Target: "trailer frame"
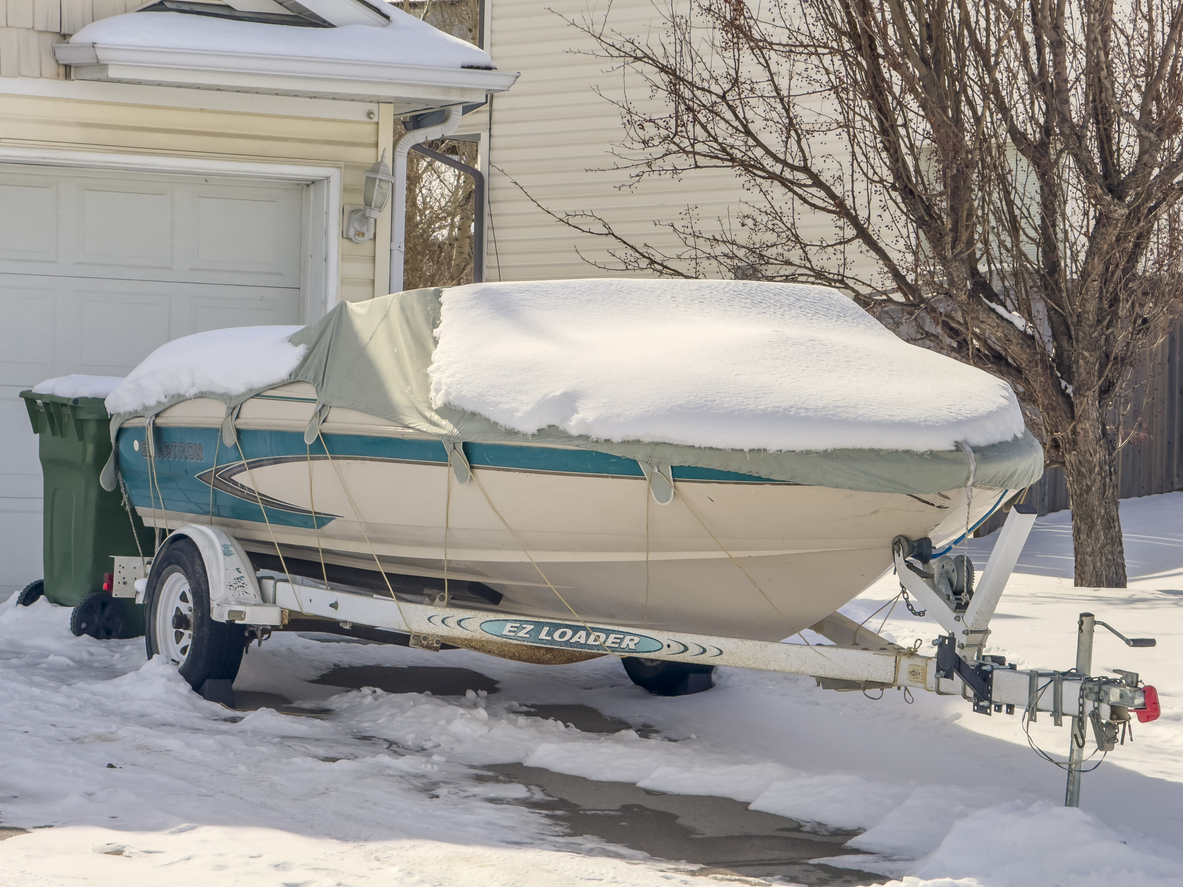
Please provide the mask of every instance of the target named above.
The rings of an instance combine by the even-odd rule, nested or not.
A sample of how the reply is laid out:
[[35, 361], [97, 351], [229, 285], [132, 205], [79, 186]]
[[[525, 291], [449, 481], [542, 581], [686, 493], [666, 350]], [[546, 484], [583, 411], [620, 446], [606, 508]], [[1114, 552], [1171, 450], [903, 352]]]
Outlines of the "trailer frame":
[[[1013, 508], [967, 608], [958, 612], [898, 550], [894, 556], [902, 585], [947, 632], [933, 641], [935, 655], [922, 654], [919, 647], [903, 648], [837, 612], [811, 626], [831, 644], [769, 642], [585, 621], [572, 612], [570, 619], [536, 618], [493, 610], [451, 606], [445, 601], [428, 604], [279, 577], [271, 571], [256, 572], [240, 543], [219, 527], [188, 524], [171, 535], [192, 538], [203, 555], [209, 582], [212, 619], [259, 629], [282, 629], [293, 619], [316, 619], [366, 627], [405, 636], [412, 646], [438, 650], [442, 645], [523, 646], [596, 655], [630, 656], [699, 665], [728, 666], [810, 676], [835, 689], [903, 688], [967, 697], [983, 715], [1002, 709], [1059, 714], [1078, 710], [1083, 686], [1097, 680], [1076, 671], [1018, 670], [994, 657], [982, 658], [990, 621], [1036, 516]], [[146, 566], [139, 558], [117, 558], [113, 595], [144, 601]], [[1108, 704], [1137, 708], [1141, 702], [1137, 689], [1118, 677], [1107, 680], [1100, 692], [1089, 690]]]

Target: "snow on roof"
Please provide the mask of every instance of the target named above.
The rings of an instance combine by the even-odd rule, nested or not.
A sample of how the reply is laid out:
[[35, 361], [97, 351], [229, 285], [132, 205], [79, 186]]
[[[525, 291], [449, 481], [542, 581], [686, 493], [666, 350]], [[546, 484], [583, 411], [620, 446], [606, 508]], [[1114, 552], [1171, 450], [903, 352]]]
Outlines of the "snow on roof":
[[106, 398], [107, 410], [113, 414], [133, 412], [179, 397], [192, 397], [203, 393], [233, 395], [283, 382], [297, 365], [307, 349], [290, 343], [288, 339], [300, 326], [256, 326], [207, 331], [180, 338], [160, 346], [131, 371]]
[[93, 397], [105, 398], [123, 381], [123, 377], [77, 374], [72, 374], [45, 380], [32, 387], [35, 394], [51, 395], [66, 398]]
[[477, 47], [441, 31], [415, 17], [383, 4], [392, 21], [383, 27], [356, 24], [332, 28], [310, 28], [268, 24], [170, 12], [142, 12], [111, 16], [88, 24], [70, 38], [70, 44], [90, 44], [294, 58], [337, 60], [434, 68], [492, 67], [491, 56]]
[[430, 370], [433, 405], [468, 409], [525, 434], [553, 425], [571, 432], [609, 441], [636, 440], [728, 449], [786, 451], [843, 449], [952, 450], [959, 441], [978, 447], [1009, 440], [1024, 432], [1024, 421], [1014, 393], [1005, 381], [936, 353], [903, 342], [843, 295], [825, 288], [755, 281], [597, 280], [475, 284], [444, 291], [437, 344]]

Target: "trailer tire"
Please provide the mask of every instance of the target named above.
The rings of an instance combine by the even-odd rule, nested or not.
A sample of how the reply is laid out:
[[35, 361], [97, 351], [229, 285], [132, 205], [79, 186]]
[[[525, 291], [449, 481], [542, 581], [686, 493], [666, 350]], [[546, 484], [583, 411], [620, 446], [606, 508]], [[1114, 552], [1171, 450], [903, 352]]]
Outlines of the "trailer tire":
[[624, 657], [622, 662], [626, 672], [634, 684], [655, 695], [664, 696], [684, 696], [706, 691], [713, 687], [713, 666], [655, 660], [636, 657]]
[[145, 638], [148, 658], [161, 654], [177, 666], [180, 674], [198, 692], [207, 680], [233, 680], [238, 672], [245, 644], [244, 629], [240, 626], [213, 621], [210, 617], [210, 600], [206, 567], [197, 545], [187, 537], [174, 537], [154, 559], [148, 580], [145, 600], [147, 614]]

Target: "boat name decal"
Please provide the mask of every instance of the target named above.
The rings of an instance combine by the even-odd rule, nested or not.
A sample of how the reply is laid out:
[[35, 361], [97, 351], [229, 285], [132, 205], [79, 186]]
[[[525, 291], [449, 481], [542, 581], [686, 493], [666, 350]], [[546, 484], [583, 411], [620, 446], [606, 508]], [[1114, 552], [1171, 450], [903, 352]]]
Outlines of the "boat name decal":
[[633, 654], [660, 652], [664, 646], [663, 642], [646, 635], [569, 623], [518, 619], [514, 621], [508, 620], [485, 620], [479, 627], [488, 635], [537, 645], [595, 652], [617, 652]]
[[166, 441], [158, 443], [157, 447], [156, 456], [163, 459], [170, 460], [204, 462], [203, 445], [199, 442], [174, 442]]

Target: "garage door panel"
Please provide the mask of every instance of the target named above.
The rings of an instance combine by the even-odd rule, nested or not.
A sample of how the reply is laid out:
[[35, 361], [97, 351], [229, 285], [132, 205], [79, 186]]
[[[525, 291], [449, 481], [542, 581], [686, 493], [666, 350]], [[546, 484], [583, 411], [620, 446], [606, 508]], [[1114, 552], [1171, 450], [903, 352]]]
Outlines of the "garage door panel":
[[33, 168], [12, 167], [25, 172], [0, 171], [0, 273], [41, 273], [76, 277], [292, 287], [301, 286], [301, 237], [303, 226], [304, 186], [290, 182], [234, 182], [202, 176], [131, 176], [94, 171], [73, 171], [55, 178]]
[[160, 284], [148, 281], [87, 281], [85, 286], [70, 286], [70, 293], [62, 296], [63, 311], [78, 319], [70, 325], [72, 342], [65, 346], [65, 352], [74, 355], [74, 372], [122, 376], [166, 341], [196, 332], [235, 326], [299, 323], [299, 290], [280, 288], [212, 286], [204, 284]]
[[5, 545], [4, 557], [0, 562], [0, 587], [8, 586], [18, 588], [43, 575], [43, 568], [41, 540], [42, 516], [40, 496], [40, 491], [36, 500], [0, 498], [0, 534], [9, 544]]
[[0, 586], [21, 586], [42, 575], [41, 531], [42, 527], [42, 481], [37, 454], [37, 438], [32, 432], [23, 401], [17, 396], [19, 387], [0, 387], [0, 452], [5, 456], [0, 462], [0, 538], [5, 539], [0, 560]]
[[250, 292], [241, 299], [194, 299], [192, 327], [194, 332], [223, 328], [231, 326], [284, 325], [300, 323], [299, 315], [292, 302], [289, 291], [281, 289], [251, 288]]
[[36, 500], [39, 506], [42, 493], [42, 481], [38, 468], [37, 439], [32, 431], [24, 401], [18, 397], [19, 388], [0, 388], [0, 451], [8, 456], [0, 462], [0, 487], [11, 497]]
[[8, 176], [0, 176], [0, 259], [22, 262], [56, 262], [58, 255], [58, 190], [51, 181], [31, 181]]
[[300, 291], [290, 288], [212, 286], [204, 284], [161, 284], [150, 281], [79, 280], [74, 278], [0, 275], [0, 381], [26, 388], [45, 378], [73, 372], [122, 376], [156, 348], [174, 338], [200, 331], [237, 326], [300, 323]]
[[269, 270], [274, 267], [276, 258], [276, 230], [279, 220], [276, 201], [204, 196], [197, 198], [198, 213], [197, 264], [201, 267]]
[[202, 279], [237, 284], [296, 287], [300, 285], [300, 235], [303, 223], [302, 191], [296, 190], [278, 191], [274, 189], [208, 189], [192, 195], [194, 228], [192, 236], [181, 238], [191, 249], [186, 267]]
[[149, 290], [139, 296], [127, 291], [131, 286], [121, 288], [119, 295], [93, 290], [83, 290], [77, 293], [76, 325], [72, 332], [77, 341], [76, 360], [77, 372], [102, 375], [123, 375], [158, 347], [171, 339], [173, 300], [155, 290], [152, 284], [137, 283], [134, 288]]
[[93, 264], [136, 268], [173, 269], [173, 196], [163, 191], [139, 191], [88, 187], [83, 189], [81, 229], [82, 249], [74, 255], [79, 272]]
[[35, 277], [11, 275], [3, 277], [3, 288], [0, 300], [0, 384], [19, 385], [31, 385], [52, 374], [56, 352], [55, 329], [55, 312], [57, 301], [57, 287], [53, 281], [43, 281]]

